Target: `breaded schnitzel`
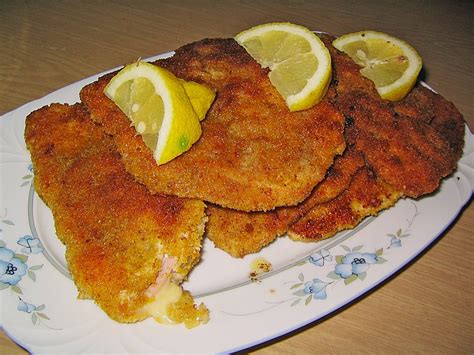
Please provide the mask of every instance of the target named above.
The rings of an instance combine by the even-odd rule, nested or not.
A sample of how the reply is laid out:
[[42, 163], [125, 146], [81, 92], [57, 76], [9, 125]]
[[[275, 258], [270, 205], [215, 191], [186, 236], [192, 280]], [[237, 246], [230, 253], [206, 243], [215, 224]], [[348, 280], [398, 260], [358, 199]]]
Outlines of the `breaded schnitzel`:
[[[363, 77], [360, 72], [360, 67], [348, 56], [336, 50], [331, 44], [332, 38], [324, 36], [325, 43], [331, 53], [334, 71], [334, 78], [337, 82], [335, 106], [346, 116], [348, 144], [353, 144], [364, 156], [371, 169], [385, 181], [407, 196], [415, 198], [434, 191], [439, 185], [441, 179], [453, 172], [462, 151], [464, 132], [464, 121], [462, 116], [453, 106], [437, 94], [429, 98], [427, 92], [419, 88], [404, 101], [416, 115], [403, 115], [402, 104], [393, 104], [380, 98], [372, 81]], [[423, 118], [421, 102], [413, 98], [418, 95], [423, 95], [426, 100], [431, 102], [438, 117], [431, 120]]]
[[184, 323], [188, 327], [207, 321], [207, 309], [202, 305], [195, 307], [191, 296], [177, 286], [186, 276], [199, 259], [205, 220], [204, 205], [202, 201], [159, 195], [151, 195], [145, 187], [136, 182], [125, 170], [111, 138], [90, 120], [89, 114], [81, 104], [71, 106], [55, 104], [32, 112], [26, 119], [25, 139], [32, 158], [35, 174], [34, 182], [36, 191], [52, 210], [58, 237], [66, 246], [66, 256], [69, 270], [78, 289], [80, 298], [92, 299], [113, 319], [120, 322], [135, 322], [151, 316], [162, 322]]
[[216, 99], [202, 124], [203, 135], [189, 151], [166, 164], [158, 166], [153, 159], [152, 154], [120, 109], [104, 95], [103, 89], [114, 74], [107, 75], [81, 90], [81, 98], [91, 112], [93, 120], [103, 125], [107, 133], [113, 136], [127, 170], [154, 193], [162, 193], [202, 199], [224, 207], [247, 211], [270, 210], [278, 206], [295, 205], [307, 197], [315, 185], [323, 179], [335, 156], [342, 153], [345, 147], [343, 134], [344, 117], [326, 100], [308, 110], [290, 113], [283, 99], [269, 81], [266, 70], [262, 69], [234, 39], [207, 39], [190, 44], [178, 49], [173, 57], [155, 63], [169, 70], [181, 78], [207, 85], [217, 91]]
[[283, 207], [267, 212], [246, 212], [233, 210], [211, 205], [207, 209], [209, 220], [206, 226], [206, 236], [214, 242], [215, 246], [238, 258], [248, 254], [257, 252], [277, 238], [286, 233], [291, 225], [311, 210], [314, 206], [325, 203], [337, 197], [349, 186], [353, 176], [364, 164], [361, 154], [348, 149], [342, 155], [336, 158], [334, 164], [329, 170], [325, 179], [317, 186], [306, 200], [297, 206]]

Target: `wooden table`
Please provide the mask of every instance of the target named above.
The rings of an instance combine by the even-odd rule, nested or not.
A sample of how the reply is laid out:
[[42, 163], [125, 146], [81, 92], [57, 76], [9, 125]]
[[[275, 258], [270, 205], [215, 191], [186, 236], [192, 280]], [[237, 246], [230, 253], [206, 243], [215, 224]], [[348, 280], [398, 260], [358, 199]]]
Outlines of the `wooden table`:
[[[288, 21], [337, 35], [364, 29], [377, 29], [408, 40], [420, 53], [424, 61], [423, 79], [459, 107], [472, 131], [474, 127], [473, 64], [473, 3], [469, 1], [331, 1], [312, 2], [303, 0], [281, 1], [80, 1], [4, 1], [0, 1], [0, 113], [4, 113], [75, 81], [135, 59], [169, 51], [187, 43], [207, 37], [229, 37], [254, 25], [274, 21]], [[474, 353], [473, 308], [473, 263], [474, 209], [472, 205], [466, 208], [453, 225], [429, 250], [397, 276], [354, 304], [324, 320], [281, 338], [248, 351], [259, 353], [369, 352], [376, 353], [434, 352], [445, 353]], [[8, 354], [25, 353], [1, 331], [0, 338], [0, 353]]]

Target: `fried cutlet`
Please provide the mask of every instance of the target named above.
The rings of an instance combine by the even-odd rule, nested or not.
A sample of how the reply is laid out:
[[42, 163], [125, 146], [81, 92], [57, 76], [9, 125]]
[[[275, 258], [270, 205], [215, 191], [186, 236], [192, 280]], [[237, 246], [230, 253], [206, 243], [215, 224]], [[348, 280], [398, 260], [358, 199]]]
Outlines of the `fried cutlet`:
[[290, 113], [283, 99], [269, 81], [266, 69], [262, 69], [234, 39], [208, 39], [186, 45], [176, 51], [173, 57], [155, 62], [183, 79], [194, 81], [208, 86], [217, 91], [216, 99], [202, 124], [203, 133], [199, 140], [189, 151], [166, 164], [158, 166], [153, 159], [152, 154], [120, 109], [104, 95], [103, 90], [114, 73], [102, 77], [82, 90], [80, 96], [90, 111], [94, 121], [100, 123], [109, 135], [113, 136], [127, 170], [154, 193], [161, 193], [201, 199], [224, 207], [246, 211], [270, 210], [278, 206], [296, 205], [308, 196], [316, 184], [323, 179], [335, 156], [343, 152], [346, 143], [343, 136], [344, 118], [326, 99], [314, 107], [305, 111]]
[[245, 212], [228, 209], [213, 205], [208, 206], [207, 211], [209, 218], [206, 228], [206, 234], [216, 247], [225, 251], [234, 257], [240, 258], [248, 254], [257, 252], [280, 236], [286, 233], [290, 225], [298, 220], [316, 205], [332, 200], [340, 194], [348, 187], [352, 177], [364, 164], [361, 154], [348, 148], [342, 155], [336, 158], [334, 164], [329, 170], [324, 180], [318, 185], [307, 199], [299, 205], [290, 207], [281, 207], [268, 212]]
[[[438, 95], [429, 98], [426, 91], [422, 92], [419, 87], [405, 101], [405, 106], [409, 106], [415, 113], [414, 115], [407, 114], [402, 110], [403, 104], [397, 104], [381, 99], [372, 81], [363, 77], [360, 72], [360, 67], [348, 56], [336, 50], [331, 44], [332, 37], [324, 36], [324, 40], [331, 53], [334, 77], [337, 82], [335, 106], [346, 116], [346, 135], [349, 144], [353, 144], [358, 151], [362, 152], [370, 168], [386, 182], [407, 196], [415, 198], [436, 190], [442, 178], [452, 173], [462, 152], [464, 133], [464, 120], [456, 108]], [[421, 96], [433, 105], [434, 118], [428, 121], [420, 114], [425, 106], [415, 96]]]
[[159, 195], [151, 195], [145, 187], [137, 182], [126, 172], [112, 139], [90, 120], [89, 114], [80, 103], [72, 106], [54, 104], [31, 113], [26, 119], [25, 140], [31, 155], [35, 173], [35, 189], [52, 211], [58, 237], [65, 244], [68, 268], [79, 292], [79, 298], [92, 299], [113, 319], [120, 322], [135, 322], [151, 316], [162, 322], [184, 323], [188, 327], [207, 321], [207, 309], [202, 305], [195, 307], [189, 293], [177, 286], [186, 276], [199, 259], [205, 220], [204, 205], [202, 201]]

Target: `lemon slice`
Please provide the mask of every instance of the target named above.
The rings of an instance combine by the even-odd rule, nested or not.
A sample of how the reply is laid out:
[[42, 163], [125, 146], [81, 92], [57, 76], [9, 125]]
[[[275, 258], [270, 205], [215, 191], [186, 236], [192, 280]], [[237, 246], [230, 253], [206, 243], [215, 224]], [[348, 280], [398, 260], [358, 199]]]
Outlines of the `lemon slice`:
[[420, 71], [422, 67], [422, 59], [413, 47], [404, 41], [395, 37], [381, 32], [371, 31], [363, 31], [344, 35], [333, 41], [333, 46], [338, 49], [346, 53], [358, 64], [363, 68], [360, 71], [363, 76], [373, 81], [380, 95], [384, 99], [394, 101], [399, 100], [406, 96], [415, 84]]
[[127, 116], [136, 130], [142, 137], [145, 143], [153, 152], [154, 158], [158, 164], [164, 164], [185, 152], [198, 140], [201, 134], [201, 128], [198, 116], [193, 108], [192, 104], [180, 80], [167, 70], [145, 62], [138, 62], [126, 66], [114, 76], [103, 91]]
[[331, 77], [331, 58], [329, 52], [319, 37], [305, 27], [289, 23], [270, 23], [253, 27], [238, 34], [235, 38], [238, 43], [243, 46], [246, 50], [262, 67], [270, 69], [269, 77], [272, 83], [285, 100], [290, 111], [304, 110], [313, 106], [319, 102], [326, 93]]
[[199, 120], [203, 120], [205, 118], [206, 114], [214, 100], [216, 95], [214, 91], [208, 87], [204, 85], [191, 81], [187, 81], [179, 79], [184, 88], [199, 119]]

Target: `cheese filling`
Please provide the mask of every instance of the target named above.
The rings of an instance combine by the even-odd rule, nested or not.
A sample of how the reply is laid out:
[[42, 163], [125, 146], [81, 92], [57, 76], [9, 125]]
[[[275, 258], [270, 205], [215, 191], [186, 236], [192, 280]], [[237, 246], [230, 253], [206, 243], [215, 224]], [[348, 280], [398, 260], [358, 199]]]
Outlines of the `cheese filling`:
[[183, 291], [181, 287], [175, 283], [171, 281], [173, 273], [177, 263], [177, 259], [174, 257], [169, 257], [167, 254], [162, 257], [161, 269], [154, 283], [148, 287], [145, 294], [151, 299], [144, 307], [143, 310], [158, 321], [158, 322], [166, 324], [176, 324], [167, 317], [167, 310], [168, 306], [177, 302], [182, 295]]
[[201, 324], [207, 323], [209, 319], [207, 308], [202, 304], [196, 306], [192, 297], [188, 291], [184, 291], [179, 285], [183, 279], [183, 275], [176, 272], [177, 259], [166, 255], [162, 257], [161, 269], [154, 283], [149, 286], [144, 294], [148, 297], [148, 302], [143, 306], [142, 311], [148, 316], [153, 317], [158, 323], [169, 325], [182, 323], [188, 328], [192, 328]]
[[151, 316], [160, 323], [167, 324], [176, 324], [175, 322], [169, 319], [167, 311], [168, 307], [169, 306], [179, 301], [183, 293], [182, 288], [178, 285], [170, 281], [171, 274], [165, 282], [164, 282], [151, 299], [151, 301], [144, 306], [144, 311]]

